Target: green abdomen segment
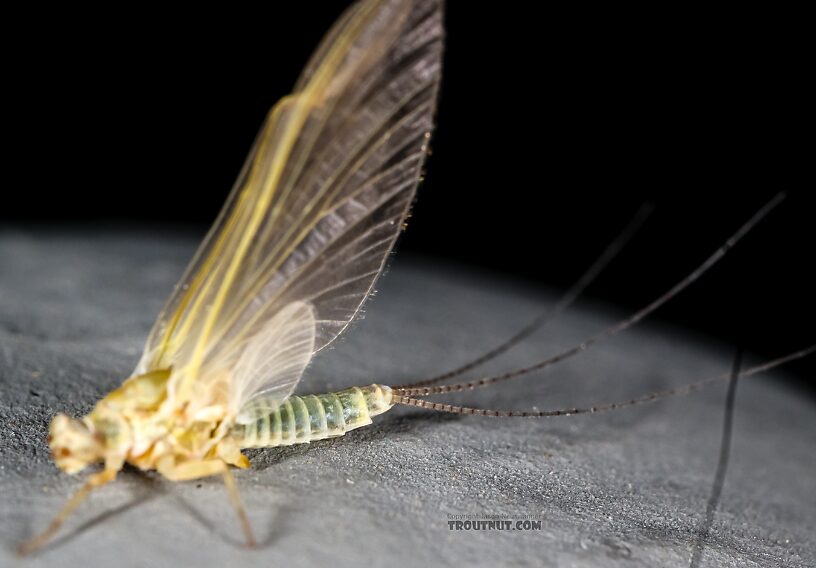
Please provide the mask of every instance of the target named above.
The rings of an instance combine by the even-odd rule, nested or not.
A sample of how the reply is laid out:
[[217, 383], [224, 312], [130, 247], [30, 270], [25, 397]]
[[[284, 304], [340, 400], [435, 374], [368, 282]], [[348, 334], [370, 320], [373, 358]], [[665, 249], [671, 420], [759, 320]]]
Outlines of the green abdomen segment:
[[388, 410], [393, 406], [391, 388], [375, 384], [363, 387], [354, 387], [329, 394], [302, 396], [291, 396], [275, 410], [269, 411], [269, 405], [255, 404], [240, 424], [236, 424], [232, 431], [232, 435], [242, 448], [272, 447], [302, 443], [343, 435], [350, 430], [371, 424], [371, 418]]

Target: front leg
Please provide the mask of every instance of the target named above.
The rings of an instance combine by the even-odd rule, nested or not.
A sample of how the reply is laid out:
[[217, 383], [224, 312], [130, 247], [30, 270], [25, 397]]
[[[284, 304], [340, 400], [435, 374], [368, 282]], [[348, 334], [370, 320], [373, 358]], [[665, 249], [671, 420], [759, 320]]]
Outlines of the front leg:
[[91, 475], [86, 482], [63, 507], [54, 519], [50, 523], [46, 530], [21, 545], [17, 550], [18, 555], [23, 556], [27, 555], [42, 547], [46, 543], [55, 535], [63, 523], [68, 517], [84, 500], [89, 495], [91, 491], [113, 481], [116, 477], [118, 470], [111, 468], [106, 468], [101, 472]]

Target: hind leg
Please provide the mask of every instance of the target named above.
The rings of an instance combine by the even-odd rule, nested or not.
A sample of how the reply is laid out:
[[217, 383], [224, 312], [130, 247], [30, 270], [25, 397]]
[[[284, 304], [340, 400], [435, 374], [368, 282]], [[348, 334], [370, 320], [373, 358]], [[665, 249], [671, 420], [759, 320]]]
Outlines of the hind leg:
[[221, 474], [223, 478], [231, 502], [236, 511], [242, 526], [248, 547], [256, 547], [256, 541], [237, 486], [228, 465], [222, 459], [211, 459], [185, 462], [181, 464], [171, 463], [167, 460], [163, 463], [159, 462], [157, 469], [163, 476], [173, 481], [182, 481], [196, 479]]

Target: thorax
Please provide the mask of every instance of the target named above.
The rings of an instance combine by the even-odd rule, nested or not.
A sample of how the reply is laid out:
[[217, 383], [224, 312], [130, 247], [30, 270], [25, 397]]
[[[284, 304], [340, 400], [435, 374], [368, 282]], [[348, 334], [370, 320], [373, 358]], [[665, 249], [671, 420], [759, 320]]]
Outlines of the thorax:
[[209, 401], [209, 405], [187, 401], [181, 405], [167, 393], [171, 370], [160, 370], [129, 378], [117, 389], [113, 391], [98, 403], [87, 419], [91, 421], [95, 430], [103, 436], [107, 452], [111, 458], [124, 460], [141, 469], [155, 469], [158, 460], [172, 455], [176, 461], [199, 460], [214, 452], [215, 447], [226, 433], [225, 420], [228, 416], [226, 401]]

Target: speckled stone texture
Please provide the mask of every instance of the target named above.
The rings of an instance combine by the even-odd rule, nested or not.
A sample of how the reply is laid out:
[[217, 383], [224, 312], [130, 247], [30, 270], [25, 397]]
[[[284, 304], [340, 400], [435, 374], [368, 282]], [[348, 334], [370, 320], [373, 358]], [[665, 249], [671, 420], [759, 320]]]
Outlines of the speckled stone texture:
[[[22, 561], [13, 556], [14, 546], [43, 527], [83, 479], [62, 474], [51, 463], [45, 442], [47, 422], [58, 410], [79, 416], [130, 373], [153, 319], [194, 248], [195, 240], [180, 234], [141, 232], [0, 232], [0, 544], [0, 566], [375, 566], [380, 565], [689, 566], [696, 531], [702, 520], [717, 461], [725, 384], [690, 396], [612, 413], [545, 420], [460, 417], [400, 407], [340, 439], [251, 453], [253, 468], [236, 474], [262, 548], [244, 550], [241, 532], [219, 478], [177, 485], [127, 468], [116, 482], [91, 496], [47, 550]], [[362, 320], [310, 367], [298, 391], [315, 392], [377, 381], [392, 385], [446, 370], [495, 345], [556, 299], [553, 294], [506, 280], [418, 259], [397, 258]], [[738, 394], [731, 463], [702, 566], [816, 566], [816, 414], [813, 403], [779, 384], [780, 372], [742, 381]], [[651, 321], [556, 368], [490, 389], [451, 397], [456, 402], [504, 408], [552, 408], [617, 400], [728, 371], [733, 349]], [[494, 371], [524, 365], [574, 343], [624, 314], [587, 301], [487, 368]], [[450, 515], [499, 515], [541, 518], [540, 531], [450, 531]]]

